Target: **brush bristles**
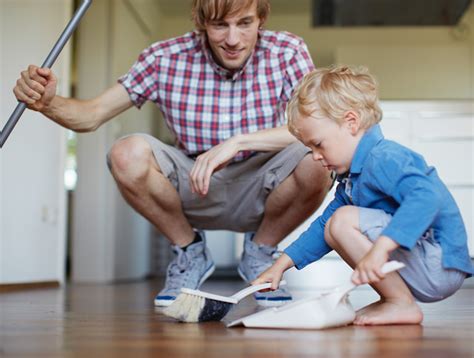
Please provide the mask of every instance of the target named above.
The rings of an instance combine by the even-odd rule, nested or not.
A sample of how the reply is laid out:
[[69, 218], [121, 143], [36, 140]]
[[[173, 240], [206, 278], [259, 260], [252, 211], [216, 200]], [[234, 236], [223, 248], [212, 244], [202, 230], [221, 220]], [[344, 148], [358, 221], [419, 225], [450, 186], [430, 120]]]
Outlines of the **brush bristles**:
[[212, 321], [219, 321], [223, 319], [225, 315], [229, 312], [233, 304], [231, 303], [210, 299], [206, 299], [203, 307], [199, 317], [199, 322]]
[[191, 294], [185, 293], [180, 293], [172, 304], [163, 310], [163, 313], [168, 316], [183, 322], [196, 323], [194, 322], [216, 321], [220, 321], [229, 311], [233, 305], [232, 303], [214, 300]]
[[205, 298], [203, 297], [185, 293], [180, 293], [177, 297], [173, 303], [169, 306], [163, 310], [163, 313], [168, 316], [176, 319], [183, 322], [199, 322], [199, 317], [202, 310], [205, 304]]

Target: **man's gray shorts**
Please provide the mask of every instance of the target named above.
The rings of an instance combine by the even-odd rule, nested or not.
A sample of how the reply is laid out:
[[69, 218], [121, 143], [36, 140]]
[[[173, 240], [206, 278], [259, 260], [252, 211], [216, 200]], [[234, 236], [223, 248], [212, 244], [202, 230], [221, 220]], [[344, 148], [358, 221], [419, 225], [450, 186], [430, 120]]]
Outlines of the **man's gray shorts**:
[[166, 144], [147, 134], [133, 134], [143, 138], [150, 144], [157, 162], [162, 172], [177, 190], [181, 198], [183, 210], [191, 226], [198, 229], [217, 230], [227, 230], [241, 232], [256, 231], [262, 221], [266, 200], [269, 194], [291, 174], [298, 164], [310, 150], [299, 142], [294, 143], [279, 152], [266, 152], [258, 153], [244, 161], [228, 165], [212, 175], [209, 188], [209, 192], [204, 198], [190, 191], [189, 174], [195, 162], [178, 149]]
[[[412, 250], [407, 250], [400, 247], [393, 251], [390, 255], [390, 259], [401, 261], [407, 266], [400, 270], [399, 273], [417, 300], [423, 302], [433, 302], [441, 300], [455, 293], [461, 286], [467, 274], [455, 269], [444, 269], [442, 263], [442, 254], [441, 247], [433, 234], [433, 230], [429, 230], [423, 236]], [[374, 242], [391, 220], [392, 216], [380, 209], [359, 208], [359, 223], [361, 232]]]

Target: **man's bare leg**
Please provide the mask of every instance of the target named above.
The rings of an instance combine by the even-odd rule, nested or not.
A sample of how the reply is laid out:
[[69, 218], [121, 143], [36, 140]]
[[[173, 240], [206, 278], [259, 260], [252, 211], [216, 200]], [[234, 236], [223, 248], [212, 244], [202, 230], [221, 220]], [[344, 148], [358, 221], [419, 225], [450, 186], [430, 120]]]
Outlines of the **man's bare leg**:
[[[394, 272], [387, 275], [382, 281], [371, 285], [381, 295], [381, 300], [358, 311], [355, 319], [354, 324], [359, 325], [407, 324], [419, 324], [423, 319], [423, 314], [410, 291], [398, 273]], [[357, 207], [348, 206], [339, 209], [328, 222], [326, 226], [325, 238], [329, 246], [336, 250], [349, 265], [354, 268], [359, 261], [363, 258], [373, 245], [371, 241], [359, 231], [359, 212]]]
[[269, 196], [265, 205], [265, 213], [261, 224], [253, 240], [256, 244], [275, 246], [304, 221], [321, 205], [330, 187], [331, 183], [330, 172], [319, 163], [313, 160], [309, 153], [301, 161], [290, 176], [285, 179]]
[[139, 213], [151, 222], [172, 244], [183, 247], [191, 243], [195, 235], [183, 212], [179, 195], [168, 179], [164, 177], [155, 159], [150, 146], [146, 140], [137, 136], [132, 136], [121, 140], [114, 145], [110, 152], [111, 172], [124, 199]]

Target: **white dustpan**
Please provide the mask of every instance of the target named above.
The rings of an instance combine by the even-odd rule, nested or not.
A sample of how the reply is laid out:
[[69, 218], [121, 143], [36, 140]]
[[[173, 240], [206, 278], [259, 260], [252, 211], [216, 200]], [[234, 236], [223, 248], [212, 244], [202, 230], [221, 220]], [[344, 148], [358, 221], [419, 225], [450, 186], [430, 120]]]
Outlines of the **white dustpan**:
[[[234, 321], [226, 326], [231, 327], [242, 325], [247, 327], [262, 328], [283, 328], [306, 329], [319, 329], [342, 326], [352, 323], [355, 318], [355, 311], [349, 301], [347, 296], [349, 292], [357, 286], [350, 282], [334, 289], [320, 294], [318, 296], [299, 300], [280, 307], [273, 307]], [[389, 261], [382, 268], [382, 272], [386, 274], [404, 267], [403, 263], [396, 261]]]

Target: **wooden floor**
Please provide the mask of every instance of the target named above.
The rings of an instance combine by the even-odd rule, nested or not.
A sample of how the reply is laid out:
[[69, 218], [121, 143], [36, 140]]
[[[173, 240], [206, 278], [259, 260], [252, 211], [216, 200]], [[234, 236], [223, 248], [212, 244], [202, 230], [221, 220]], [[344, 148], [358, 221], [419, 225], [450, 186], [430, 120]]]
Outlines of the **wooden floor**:
[[[161, 284], [157, 281], [110, 285], [70, 285], [66, 288], [52, 288], [0, 294], [0, 357], [143, 357], [184, 357], [188, 356], [207, 357], [292, 357], [300, 356], [323, 357], [431, 357], [474, 357], [474, 288], [464, 288], [452, 297], [440, 303], [421, 305], [426, 316], [422, 326], [411, 326], [347, 327], [318, 331], [254, 329], [238, 328], [227, 329], [222, 322], [199, 324], [188, 324], [178, 323], [164, 316], [152, 306], [153, 298]], [[222, 294], [231, 294], [244, 286], [240, 281], [207, 281], [203, 289]], [[238, 305], [224, 320], [229, 321], [258, 310], [251, 297]], [[375, 300], [377, 296], [370, 288], [353, 291], [351, 301], [356, 308]], [[311, 293], [297, 291], [296, 296], [301, 297]]]

